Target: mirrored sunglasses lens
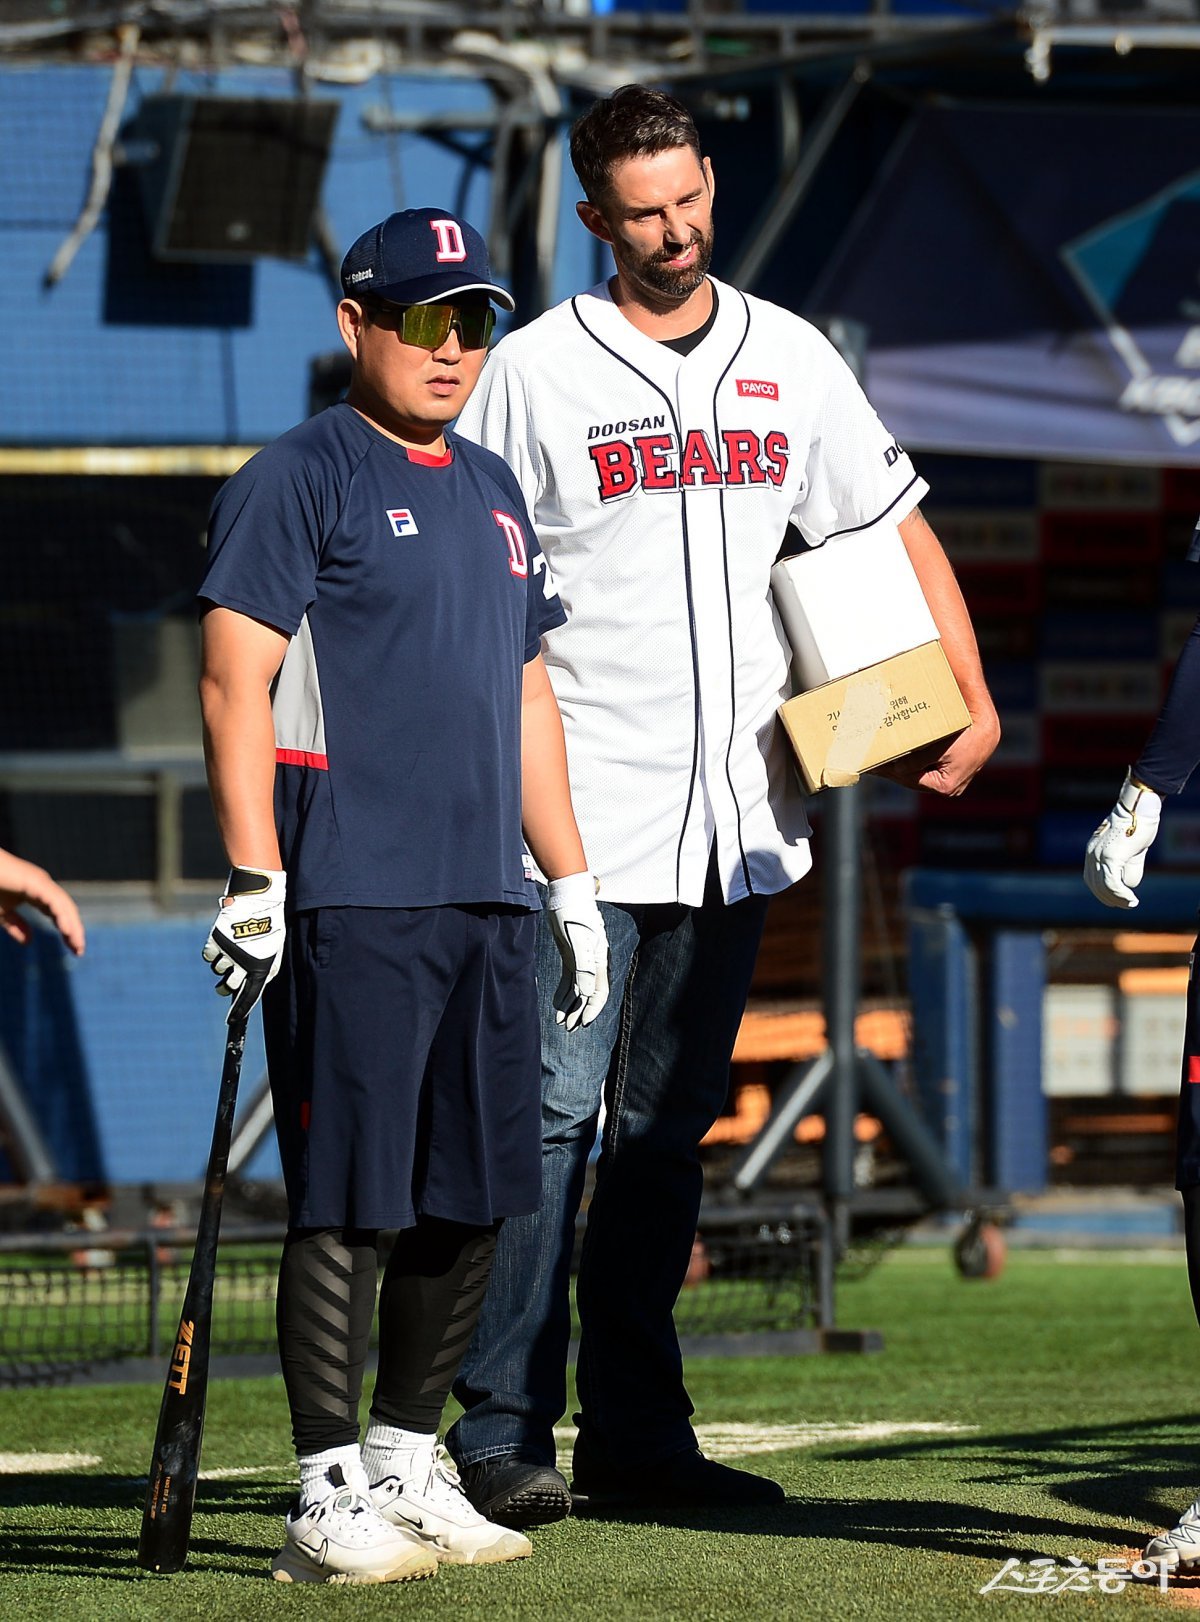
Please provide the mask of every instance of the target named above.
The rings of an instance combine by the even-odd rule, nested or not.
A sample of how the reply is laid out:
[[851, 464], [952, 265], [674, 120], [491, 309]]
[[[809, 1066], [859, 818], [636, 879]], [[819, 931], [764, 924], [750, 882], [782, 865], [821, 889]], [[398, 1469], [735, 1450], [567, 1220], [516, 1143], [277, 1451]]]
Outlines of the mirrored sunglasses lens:
[[445, 342], [452, 325], [458, 329], [461, 345], [465, 350], [486, 346], [494, 325], [494, 312], [490, 306], [483, 308], [460, 309], [451, 305], [421, 305], [409, 307], [404, 316], [402, 336], [405, 342], [433, 350]]
[[459, 328], [461, 333], [463, 346], [469, 349], [483, 347], [488, 344], [494, 327], [495, 315], [494, 309], [490, 306], [459, 311]]
[[404, 313], [402, 325], [402, 337], [405, 342], [431, 349], [439, 348], [449, 333], [454, 312], [450, 306], [440, 305], [418, 305], [409, 307]]

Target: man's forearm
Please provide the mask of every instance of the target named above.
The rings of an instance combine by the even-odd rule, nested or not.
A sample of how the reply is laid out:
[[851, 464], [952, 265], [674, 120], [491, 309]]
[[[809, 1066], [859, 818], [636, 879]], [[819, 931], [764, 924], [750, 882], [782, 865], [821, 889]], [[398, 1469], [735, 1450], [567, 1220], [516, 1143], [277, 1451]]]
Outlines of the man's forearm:
[[995, 723], [995, 712], [983, 673], [978, 648], [969, 613], [951, 566], [939, 541], [919, 510], [915, 510], [898, 527], [938, 629], [943, 650], [974, 723]]
[[949, 562], [937, 538], [918, 510], [911, 512], [898, 527], [936, 625], [940, 642], [970, 715], [972, 725], [943, 745], [933, 745], [929, 751], [918, 751], [882, 769], [884, 774], [903, 784], [952, 797], [961, 794], [995, 750], [1000, 737], [999, 719], [987, 688], [969, 613]]
[[207, 678], [201, 685], [205, 751], [209, 787], [218, 826], [230, 865], [274, 869], [282, 867], [274, 816], [275, 737], [268, 693]]
[[279, 870], [281, 866], [274, 815], [275, 741], [270, 692], [288, 645], [288, 637], [268, 625], [222, 607], [212, 607], [202, 620], [203, 656], [200, 695], [209, 786], [219, 830], [231, 865]]

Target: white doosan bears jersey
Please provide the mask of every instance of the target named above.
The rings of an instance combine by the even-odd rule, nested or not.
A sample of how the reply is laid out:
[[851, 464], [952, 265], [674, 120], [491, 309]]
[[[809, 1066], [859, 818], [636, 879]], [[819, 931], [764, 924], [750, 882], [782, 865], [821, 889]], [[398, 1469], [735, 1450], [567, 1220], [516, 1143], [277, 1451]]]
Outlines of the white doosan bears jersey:
[[871, 407], [844, 360], [812, 324], [713, 279], [719, 301], [713, 328], [687, 357], [637, 331], [613, 303], [606, 283], [565, 302], [500, 342], [456, 428], [501, 455], [517, 475], [568, 621], [543, 639], [545, 659], [563, 717], [573, 798], [586, 851], [606, 901], [700, 904], [713, 842], [726, 900], [782, 890], [811, 867], [804, 803], [776, 711], [788, 694], [789, 648], [770, 596], [769, 576], [790, 519], [812, 545], [912, 511], [927, 489]]

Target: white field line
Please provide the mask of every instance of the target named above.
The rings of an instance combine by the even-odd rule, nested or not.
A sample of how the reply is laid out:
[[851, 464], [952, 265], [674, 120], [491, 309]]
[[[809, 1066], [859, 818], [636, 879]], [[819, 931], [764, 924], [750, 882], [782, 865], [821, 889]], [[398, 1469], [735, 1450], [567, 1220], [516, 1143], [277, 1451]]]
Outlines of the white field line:
[[101, 1457], [97, 1455], [72, 1452], [53, 1453], [45, 1452], [13, 1453], [0, 1453], [0, 1475], [11, 1475], [29, 1473], [48, 1473], [67, 1472], [92, 1467], [101, 1463]]
[[1059, 1250], [1032, 1246], [1026, 1253], [1037, 1257], [1063, 1263], [1086, 1266], [1159, 1266], [1182, 1267], [1183, 1241], [1181, 1235], [1176, 1248], [1158, 1248], [1110, 1250], [1103, 1248], [1092, 1250]]
[[[700, 1425], [696, 1434], [705, 1453], [716, 1458], [775, 1452], [814, 1446], [887, 1440], [904, 1435], [963, 1435], [979, 1429], [975, 1426], [944, 1422], [898, 1422], [876, 1421], [856, 1423], [820, 1422], [774, 1425], [739, 1423]], [[103, 1462], [99, 1455], [71, 1452], [32, 1452], [24, 1453], [0, 1453], [0, 1475], [66, 1472], [91, 1468]], [[227, 1480], [263, 1475], [274, 1476], [293, 1473], [291, 1465], [270, 1465], [212, 1468], [201, 1472], [201, 1480]], [[576, 1433], [574, 1426], [558, 1426], [554, 1434], [561, 1450], [573, 1443]]]
[[200, 1471], [199, 1479], [214, 1481], [266, 1475], [274, 1476], [287, 1475], [296, 1476], [295, 1462], [289, 1464], [235, 1467], [219, 1467]]
[[[728, 1458], [824, 1445], [888, 1440], [900, 1436], [925, 1435], [963, 1435], [976, 1431], [979, 1427], [948, 1422], [896, 1422], [877, 1421], [856, 1423], [818, 1422], [773, 1425], [733, 1423], [696, 1426], [696, 1434], [703, 1451], [713, 1458]], [[574, 1426], [558, 1426], [554, 1434], [561, 1453], [573, 1443], [576, 1433]]]

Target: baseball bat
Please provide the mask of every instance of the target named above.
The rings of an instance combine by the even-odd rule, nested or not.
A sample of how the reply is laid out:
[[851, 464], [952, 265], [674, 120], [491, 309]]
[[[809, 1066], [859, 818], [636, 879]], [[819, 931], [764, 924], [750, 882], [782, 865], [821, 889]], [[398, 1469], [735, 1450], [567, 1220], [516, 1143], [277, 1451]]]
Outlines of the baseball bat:
[[213, 1293], [222, 1202], [249, 1010], [228, 1027], [217, 1108], [194, 1251], [181, 1315], [165, 1383], [152, 1456], [137, 1556], [140, 1566], [159, 1573], [176, 1573], [186, 1564], [198, 1476], [208, 1382]]

